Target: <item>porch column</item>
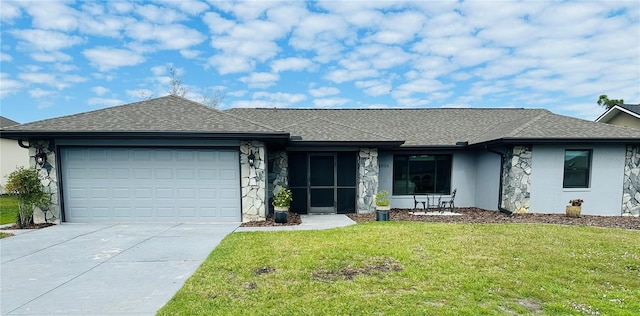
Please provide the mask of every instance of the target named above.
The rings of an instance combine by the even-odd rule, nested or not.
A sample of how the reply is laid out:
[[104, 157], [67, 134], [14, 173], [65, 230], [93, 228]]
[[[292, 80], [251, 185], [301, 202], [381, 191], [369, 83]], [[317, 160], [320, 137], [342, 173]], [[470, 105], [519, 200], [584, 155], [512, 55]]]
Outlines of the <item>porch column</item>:
[[375, 211], [375, 201], [374, 196], [377, 192], [378, 188], [379, 167], [378, 162], [378, 148], [361, 148], [358, 155], [358, 181], [357, 204], [357, 213], [370, 213]]
[[[46, 223], [51, 223], [60, 224], [61, 220], [61, 216], [59, 188], [56, 159], [55, 144], [53, 141], [41, 140], [29, 141], [29, 146], [30, 168], [37, 169], [44, 192], [49, 195], [49, 204], [34, 207], [33, 219], [35, 224]], [[40, 149], [46, 154], [47, 159], [43, 166], [36, 165], [35, 156]]]
[[503, 179], [502, 196], [501, 204], [503, 208], [513, 212], [528, 212], [530, 207], [531, 175], [531, 168], [532, 152], [530, 146], [514, 146], [511, 150], [507, 150], [504, 160], [502, 174]]
[[[240, 148], [241, 180], [241, 200], [242, 222], [266, 220], [266, 165], [265, 161], [266, 149], [264, 143], [260, 141], [241, 141]], [[248, 162], [248, 157], [252, 152], [254, 156], [254, 167], [250, 166]]]
[[622, 207], [622, 216], [640, 216], [640, 146], [636, 145], [628, 145], [626, 148], [624, 173]]

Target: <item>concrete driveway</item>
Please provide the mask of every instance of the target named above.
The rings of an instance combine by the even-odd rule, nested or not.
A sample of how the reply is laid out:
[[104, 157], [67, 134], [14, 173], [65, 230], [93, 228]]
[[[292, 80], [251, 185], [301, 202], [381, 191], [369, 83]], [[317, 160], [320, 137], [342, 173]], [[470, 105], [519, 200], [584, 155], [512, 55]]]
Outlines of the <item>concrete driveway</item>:
[[0, 314], [5, 315], [29, 315], [72, 314], [95, 315], [103, 314], [152, 315], [170, 299], [225, 236], [235, 230], [240, 224], [63, 224], [19, 234], [8, 238], [0, 239], [1, 291]]

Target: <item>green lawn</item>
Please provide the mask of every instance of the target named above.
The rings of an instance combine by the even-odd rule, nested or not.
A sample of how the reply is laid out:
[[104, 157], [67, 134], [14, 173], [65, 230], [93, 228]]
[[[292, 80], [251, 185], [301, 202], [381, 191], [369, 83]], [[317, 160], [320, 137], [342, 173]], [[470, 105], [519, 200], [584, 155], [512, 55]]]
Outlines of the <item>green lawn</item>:
[[0, 195], [0, 224], [6, 224], [15, 223], [18, 212], [18, 204], [16, 196], [4, 195]]
[[347, 228], [322, 231], [297, 231], [234, 233], [226, 237], [168, 304], [159, 311], [159, 315], [296, 315], [300, 314], [323, 315], [422, 315], [567, 314], [640, 315], [640, 231], [573, 226], [521, 224], [455, 224], [396, 222], [360, 223]]

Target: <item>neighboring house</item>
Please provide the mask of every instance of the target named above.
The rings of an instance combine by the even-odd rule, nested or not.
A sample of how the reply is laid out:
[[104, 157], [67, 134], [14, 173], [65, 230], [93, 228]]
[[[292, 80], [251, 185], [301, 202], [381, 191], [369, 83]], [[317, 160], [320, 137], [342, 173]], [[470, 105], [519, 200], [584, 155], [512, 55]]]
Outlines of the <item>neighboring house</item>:
[[570, 199], [584, 198], [583, 214], [615, 215], [640, 213], [640, 131], [558, 115], [539, 109], [236, 109], [219, 111], [176, 96], [167, 96], [150, 100], [11, 127], [2, 131], [2, 137], [29, 141], [31, 157], [41, 149], [48, 157], [42, 168], [52, 203], [46, 215], [48, 220], [75, 222], [118, 221], [247, 221], [264, 219], [269, 210], [271, 193], [280, 186], [290, 187], [294, 194], [292, 210], [301, 213], [332, 213], [371, 212], [375, 210], [374, 196], [378, 190], [385, 189], [392, 193], [391, 207], [413, 208], [413, 194], [445, 199], [457, 188], [456, 205], [514, 212], [524, 207], [530, 212], [563, 212]]
[[[0, 141], [0, 194], [4, 194], [7, 193], [4, 188], [6, 184], [8, 175], [19, 167], [27, 167], [29, 164], [29, 159], [28, 150], [25, 148], [21, 148], [16, 140], [2, 138]], [[0, 128], [8, 127], [19, 124], [19, 123], [4, 117], [0, 116]]]
[[616, 105], [609, 109], [599, 117], [595, 121], [609, 124], [621, 126], [632, 127], [630, 128], [640, 129], [640, 105], [623, 104], [621, 105]]

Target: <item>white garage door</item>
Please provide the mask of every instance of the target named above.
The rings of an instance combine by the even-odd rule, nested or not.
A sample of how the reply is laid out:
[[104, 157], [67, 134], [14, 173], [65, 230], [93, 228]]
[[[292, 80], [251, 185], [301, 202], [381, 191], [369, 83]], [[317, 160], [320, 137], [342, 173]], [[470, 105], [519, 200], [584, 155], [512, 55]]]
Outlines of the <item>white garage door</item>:
[[239, 167], [238, 150], [141, 148], [62, 148], [61, 153], [61, 163], [63, 187], [65, 221], [70, 222], [236, 222], [241, 221]]

